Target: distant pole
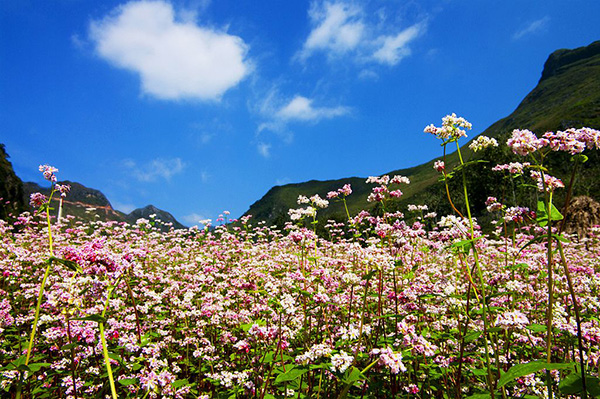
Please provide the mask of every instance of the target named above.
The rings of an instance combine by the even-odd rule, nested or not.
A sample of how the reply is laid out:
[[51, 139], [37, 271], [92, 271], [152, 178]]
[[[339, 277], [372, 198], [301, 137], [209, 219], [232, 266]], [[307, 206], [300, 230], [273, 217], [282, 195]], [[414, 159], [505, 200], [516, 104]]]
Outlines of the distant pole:
[[60, 221], [62, 217], [62, 210], [63, 200], [61, 196], [59, 204], [59, 208], [57, 222], [61, 222]]

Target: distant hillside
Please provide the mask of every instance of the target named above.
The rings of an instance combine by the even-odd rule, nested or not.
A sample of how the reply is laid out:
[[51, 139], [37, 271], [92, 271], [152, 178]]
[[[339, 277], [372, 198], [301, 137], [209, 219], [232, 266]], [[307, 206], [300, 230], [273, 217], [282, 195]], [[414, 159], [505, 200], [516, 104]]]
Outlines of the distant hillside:
[[5, 150], [5, 146], [0, 143], [0, 218], [5, 218], [9, 213], [17, 214], [25, 208], [25, 205], [22, 199], [23, 195], [22, 182], [16, 175], [13, 170], [12, 165], [8, 159], [9, 157]]
[[[583, 127], [600, 128], [600, 40], [587, 46], [571, 50], [558, 50], [551, 54], [546, 62], [538, 85], [530, 92], [511, 115], [498, 121], [481, 134], [497, 138], [501, 144], [500, 148], [475, 155], [467, 147], [469, 143], [465, 143], [461, 149], [465, 158], [472, 159], [484, 157], [502, 163], [516, 158], [510, 153], [504, 144], [512, 130], [518, 128], [529, 129], [540, 135], [547, 131], [563, 130], [570, 127]], [[352, 177], [335, 180], [306, 182], [273, 187], [263, 198], [253, 204], [244, 215], [252, 215], [254, 220], [262, 220], [270, 224], [282, 224], [287, 218], [288, 209], [298, 207], [296, 201], [299, 194], [310, 196], [314, 194], [325, 196], [327, 192], [341, 187], [350, 182], [354, 192], [348, 199], [351, 216], [363, 209], [372, 209], [374, 205], [365, 201], [373, 185], [365, 184], [365, 178]], [[441, 214], [451, 213], [438, 173], [433, 170], [433, 163], [437, 158], [419, 166], [391, 171], [384, 174], [409, 176], [411, 184], [403, 188], [404, 195], [395, 206], [403, 211], [407, 204], [424, 204]], [[499, 174], [490, 172], [490, 165], [479, 164], [469, 171], [471, 194], [475, 213], [482, 216], [483, 204], [488, 194], [502, 195], [497, 191], [502, 185]], [[595, 150], [585, 166], [574, 188], [576, 194], [585, 194], [600, 199], [600, 186], [596, 181], [600, 173], [600, 161]], [[330, 207], [319, 212], [319, 220], [330, 219], [345, 220], [345, 211], [340, 203], [332, 203]], [[551, 166], [558, 176], [568, 181], [569, 156], [560, 155]], [[457, 154], [453, 153], [446, 158], [448, 169], [458, 164]], [[457, 205], [462, 206], [461, 198], [455, 198]]]
[[[156, 219], [166, 223], [172, 223], [172, 226], [177, 229], [186, 227], [180, 223], [169, 213], [150, 205], [143, 208], [139, 208], [127, 214], [114, 209], [104, 194], [98, 190], [87, 187], [77, 182], [64, 181], [59, 184], [70, 184], [71, 190], [67, 196], [63, 201], [63, 216], [71, 215], [83, 220], [119, 221], [134, 224], [140, 218], [150, 219], [150, 215], [154, 214]], [[35, 192], [40, 192], [49, 196], [49, 188], [42, 187], [35, 183], [29, 182], [23, 184], [23, 199], [28, 202], [30, 195]], [[55, 194], [53, 205], [54, 210], [54, 214], [58, 214], [59, 202], [60, 197]], [[160, 229], [168, 230], [169, 226], [157, 225]]]

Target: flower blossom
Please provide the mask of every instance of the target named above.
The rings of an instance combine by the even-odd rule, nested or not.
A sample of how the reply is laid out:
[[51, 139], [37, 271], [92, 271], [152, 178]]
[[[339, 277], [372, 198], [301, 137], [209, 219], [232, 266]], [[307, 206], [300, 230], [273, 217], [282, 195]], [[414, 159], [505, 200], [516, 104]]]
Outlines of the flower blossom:
[[354, 361], [354, 357], [348, 354], [343, 350], [338, 354], [336, 354], [331, 357], [331, 361], [332, 365], [330, 369], [333, 372], [339, 371], [340, 373], [344, 373], [352, 363]]
[[483, 136], [480, 136], [469, 145], [469, 148], [475, 152], [482, 150], [488, 147], [498, 147], [498, 143], [496, 139], [487, 137], [482, 135]]
[[55, 175], [56, 172], [58, 172], [58, 169], [54, 167], [53, 167], [46, 164], [42, 165], [39, 165], [39, 171], [42, 172], [45, 179], [52, 182], [52, 183], [56, 183], [57, 179]]
[[387, 347], [383, 349], [373, 349], [372, 353], [376, 355], [379, 354], [380, 356], [379, 360], [379, 364], [383, 365], [389, 368], [392, 374], [397, 374], [401, 371], [404, 372], [407, 370], [405, 366], [402, 361], [403, 359], [401, 352], [395, 352], [389, 347]]
[[434, 166], [433, 167], [436, 171], [441, 172], [443, 172], [445, 169], [445, 162], [441, 160], [438, 160], [434, 162]]
[[473, 126], [468, 121], [461, 117], [457, 117], [455, 113], [453, 113], [442, 118], [442, 128], [437, 128], [432, 124], [427, 126], [424, 130], [425, 133], [430, 133], [443, 140], [457, 140], [461, 137], [467, 137], [466, 130], [470, 130]]
[[563, 182], [559, 179], [548, 174], [547, 173], [543, 174], [543, 180], [542, 177], [542, 173], [536, 170], [531, 170], [531, 177], [537, 181], [537, 186], [540, 191], [552, 192], [557, 188], [564, 188]]
[[64, 185], [56, 184], [56, 188], [60, 193], [61, 197], [65, 198], [70, 191], [71, 187], [70, 185]]
[[524, 130], [515, 129], [512, 133], [511, 139], [508, 139], [507, 144], [511, 149], [514, 153], [522, 156], [526, 156], [532, 153], [545, 146], [546, 142], [544, 139], [540, 139], [532, 132], [526, 129]]
[[47, 202], [47, 197], [44, 195], [38, 192], [30, 194], [30, 205], [34, 207], [38, 208]]
[[508, 164], [501, 164], [497, 165], [492, 168], [492, 171], [499, 171], [506, 170], [511, 174], [522, 174], [524, 169], [525, 168], [530, 166], [532, 165], [528, 162], [522, 163], [516, 162], [512, 162]]
[[586, 143], [579, 140], [579, 135], [577, 130], [573, 129], [569, 129], [565, 131], [551, 132], [546, 132], [542, 137], [548, 141], [548, 146], [554, 151], [562, 151], [567, 152], [573, 155], [583, 152], [586, 147]]

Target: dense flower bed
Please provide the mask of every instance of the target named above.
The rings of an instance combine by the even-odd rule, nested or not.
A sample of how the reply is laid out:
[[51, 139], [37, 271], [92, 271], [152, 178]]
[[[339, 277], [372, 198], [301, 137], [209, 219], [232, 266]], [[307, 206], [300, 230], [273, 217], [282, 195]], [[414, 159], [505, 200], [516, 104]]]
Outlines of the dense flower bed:
[[[350, 386], [350, 395], [370, 397], [402, 396], [453, 397], [458, 377], [458, 358], [462, 352], [461, 390], [471, 395], [484, 387], [481, 309], [474, 290], [469, 290], [470, 257], [454, 254], [450, 245], [462, 236], [459, 223], [426, 231], [419, 221], [410, 226], [398, 219], [388, 219], [385, 236], [378, 233], [382, 219], [365, 217], [362, 224], [363, 235], [359, 241], [339, 233], [334, 242], [317, 239], [309, 229], [295, 228], [282, 233], [265, 227], [221, 226], [212, 231], [191, 229], [161, 233], [143, 219], [135, 226], [99, 222], [88, 225], [71, 222], [52, 225], [56, 257], [74, 261], [82, 268], [78, 273], [58, 264], [53, 265], [43, 300], [38, 334], [32, 357], [41, 367], [25, 379], [25, 394], [37, 397], [74, 397], [74, 385], [79, 397], [102, 397], [109, 393], [97, 321], [80, 319], [102, 313], [109, 289], [114, 286], [106, 315], [106, 337], [119, 397], [222, 397], [337, 396]], [[488, 288], [493, 362], [504, 373], [512, 366], [542, 358], [545, 346], [546, 262], [544, 244], [535, 243], [519, 251], [533, 236], [518, 235], [515, 241], [485, 237], [476, 241]], [[1, 221], [0, 264], [1, 273], [0, 328], [2, 339], [0, 358], [5, 366], [23, 354], [34, 317], [37, 292], [48, 257], [48, 238], [37, 218], [23, 214], [13, 227]], [[600, 277], [598, 230], [587, 240], [565, 243], [565, 253], [580, 302], [586, 361], [590, 374], [598, 376], [600, 349]], [[577, 361], [576, 326], [563, 274], [556, 277], [554, 362], [567, 363]], [[509, 394], [544, 394], [543, 373], [532, 373], [506, 383]], [[19, 371], [3, 370], [0, 383], [3, 392], [14, 392]], [[572, 368], [552, 372], [556, 381], [574, 372]]]

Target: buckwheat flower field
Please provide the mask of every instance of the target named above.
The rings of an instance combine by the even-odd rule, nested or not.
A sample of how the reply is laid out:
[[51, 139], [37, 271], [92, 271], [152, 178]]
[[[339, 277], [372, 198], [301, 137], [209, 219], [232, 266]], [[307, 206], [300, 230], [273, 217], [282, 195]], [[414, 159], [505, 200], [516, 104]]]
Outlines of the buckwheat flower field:
[[[348, 215], [346, 223], [327, 223], [330, 239], [317, 236], [314, 229], [320, 209], [353, 194], [349, 185], [326, 196], [301, 197], [286, 228], [278, 230], [247, 218], [209, 228], [160, 232], [152, 220], [139, 219], [135, 226], [114, 222], [81, 223], [68, 216], [56, 220], [49, 198], [37, 196], [31, 199], [38, 212], [22, 214], [12, 222], [0, 221], [0, 392], [2, 397], [35, 398], [472, 398], [594, 397], [600, 395], [600, 227], [593, 227], [580, 239], [561, 232], [561, 212], [554, 206], [552, 193], [564, 183], [548, 174], [542, 162], [555, 151], [566, 151], [575, 156], [597, 148], [600, 131], [580, 129], [537, 137], [528, 131], [515, 131], [508, 145], [528, 163], [500, 166], [497, 170], [522, 174], [539, 193], [538, 210], [508, 207], [490, 197], [487, 208], [501, 220], [494, 234], [483, 234], [468, 210], [437, 218], [425, 205], [411, 205], [410, 210], [422, 216], [407, 218], [399, 212], [385, 212], [386, 204], [399, 198], [408, 179], [400, 176], [368, 178], [374, 186], [369, 201], [380, 202], [379, 214]], [[431, 125], [425, 129], [443, 140], [444, 147], [463, 137], [470, 123], [449, 115], [440, 129]], [[53, 194], [68, 195], [68, 188], [56, 187], [55, 168], [45, 165], [39, 169], [54, 187]], [[442, 179], [449, 179], [444, 163], [435, 163]], [[499, 143], [482, 138], [471, 149]], [[469, 197], [466, 185], [463, 192], [449, 194]]]

